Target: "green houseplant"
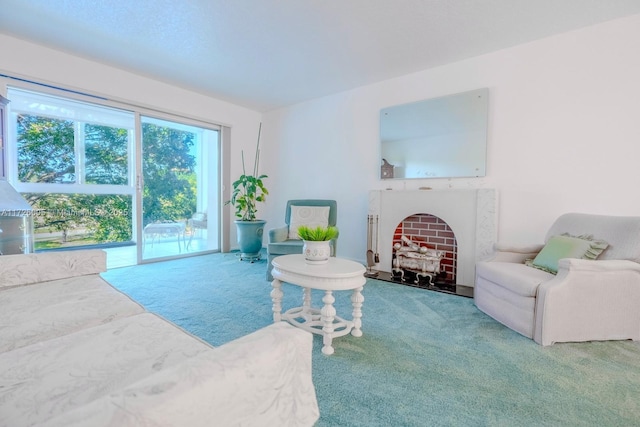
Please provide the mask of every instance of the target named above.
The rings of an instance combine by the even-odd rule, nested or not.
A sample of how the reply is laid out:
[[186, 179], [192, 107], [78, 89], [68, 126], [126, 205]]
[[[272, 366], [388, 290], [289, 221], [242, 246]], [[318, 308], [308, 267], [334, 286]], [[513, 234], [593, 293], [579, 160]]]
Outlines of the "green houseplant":
[[337, 238], [339, 233], [337, 227], [333, 226], [322, 227], [324, 226], [311, 227], [302, 225], [297, 230], [298, 235], [304, 242], [303, 249], [303, 253], [305, 260], [308, 264], [322, 264], [327, 263], [331, 254], [331, 240]]
[[232, 185], [233, 189], [231, 199], [224, 204], [234, 205], [236, 221], [237, 239], [241, 253], [240, 260], [248, 260], [252, 262], [260, 259], [260, 251], [262, 247], [262, 237], [263, 239], [265, 221], [256, 218], [257, 208], [257, 202], [266, 202], [266, 197], [269, 193], [263, 182], [267, 175], [258, 175], [259, 157], [259, 147], [261, 128], [260, 124], [256, 149], [256, 153], [254, 163], [253, 174], [249, 175], [246, 172], [244, 156], [244, 151], [241, 152], [242, 160], [242, 174]]
[[242, 155], [243, 167], [243, 174], [232, 184], [233, 188], [231, 199], [228, 203], [231, 203], [235, 209], [235, 216], [242, 221], [256, 221], [257, 202], [264, 202], [269, 193], [262, 180], [268, 176], [265, 175], [256, 176], [255, 171], [253, 175], [247, 175], [244, 168], [244, 155]]
[[300, 238], [306, 241], [330, 241], [338, 236], [338, 231], [337, 227], [331, 226], [324, 227], [320, 226], [314, 228], [307, 226], [301, 225], [303, 226], [298, 227], [297, 231]]

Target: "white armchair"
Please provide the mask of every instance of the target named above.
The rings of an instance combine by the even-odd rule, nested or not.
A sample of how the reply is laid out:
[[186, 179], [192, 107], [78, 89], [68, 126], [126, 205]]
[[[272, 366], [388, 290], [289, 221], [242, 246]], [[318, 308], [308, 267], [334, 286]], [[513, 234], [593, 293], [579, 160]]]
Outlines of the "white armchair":
[[557, 274], [529, 266], [524, 260], [536, 258], [545, 245], [538, 245], [522, 248], [497, 244], [494, 258], [476, 264], [475, 305], [482, 311], [512, 329], [542, 345], [550, 345], [556, 342], [569, 342], [628, 339], [640, 340], [640, 217], [625, 217], [571, 213], [560, 216], [548, 231], [545, 240], [548, 245], [552, 237], [567, 234], [573, 236], [591, 235], [595, 239], [603, 240], [609, 245], [595, 260], [570, 257], [557, 260]]

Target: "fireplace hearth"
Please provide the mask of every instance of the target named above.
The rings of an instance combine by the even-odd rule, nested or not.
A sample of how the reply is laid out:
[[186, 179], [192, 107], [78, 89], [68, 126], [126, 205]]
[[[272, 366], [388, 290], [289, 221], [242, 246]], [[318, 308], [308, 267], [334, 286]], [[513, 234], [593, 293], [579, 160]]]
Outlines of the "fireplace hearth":
[[420, 280], [416, 283], [412, 278], [412, 272], [406, 273], [405, 279], [401, 279], [399, 275], [395, 275], [391, 272], [379, 271], [375, 278], [384, 281], [396, 284], [433, 291], [456, 295], [471, 298], [473, 297], [473, 287], [462, 285], [457, 285], [443, 277], [442, 274], [435, 277], [433, 281], [427, 280]]

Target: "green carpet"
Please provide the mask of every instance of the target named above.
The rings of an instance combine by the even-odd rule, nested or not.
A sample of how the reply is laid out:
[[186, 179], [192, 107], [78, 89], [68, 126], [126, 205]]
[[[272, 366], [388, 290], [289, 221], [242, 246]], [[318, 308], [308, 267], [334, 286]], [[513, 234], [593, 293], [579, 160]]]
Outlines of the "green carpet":
[[[369, 279], [364, 289], [363, 336], [358, 339], [349, 335], [334, 340], [335, 355], [325, 357], [321, 352], [321, 337], [314, 336], [313, 375], [321, 414], [318, 426], [640, 426], [640, 342], [625, 341], [559, 344], [544, 348], [503, 326], [478, 310], [470, 299]], [[217, 347], [272, 323], [270, 285], [265, 279], [266, 260], [251, 264], [241, 261], [232, 253], [208, 255], [185, 259], [110, 270], [102, 277], [146, 307]], [[283, 309], [301, 305], [302, 293], [298, 287], [284, 283]], [[339, 315], [350, 318], [349, 292], [337, 292], [335, 305]], [[319, 292], [314, 294], [314, 305], [321, 306]]]

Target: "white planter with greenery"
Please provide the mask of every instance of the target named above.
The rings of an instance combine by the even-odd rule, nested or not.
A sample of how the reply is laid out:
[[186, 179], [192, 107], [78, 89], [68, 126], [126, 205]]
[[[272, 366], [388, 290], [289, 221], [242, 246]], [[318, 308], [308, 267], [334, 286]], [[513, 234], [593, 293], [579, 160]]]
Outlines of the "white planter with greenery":
[[300, 226], [297, 231], [299, 236], [303, 241], [303, 252], [305, 260], [308, 264], [324, 264], [328, 262], [331, 255], [331, 248], [330, 241], [338, 236], [338, 232], [337, 228], [332, 226], [324, 227], [321, 226], [313, 228], [305, 226]]

